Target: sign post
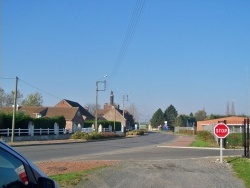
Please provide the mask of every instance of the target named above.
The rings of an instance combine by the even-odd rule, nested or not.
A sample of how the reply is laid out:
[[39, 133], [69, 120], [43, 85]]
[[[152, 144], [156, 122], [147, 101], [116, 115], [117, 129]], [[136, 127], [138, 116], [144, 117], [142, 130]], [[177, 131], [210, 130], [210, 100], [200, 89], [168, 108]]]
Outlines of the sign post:
[[222, 149], [222, 141], [223, 141], [222, 139], [227, 137], [230, 132], [230, 131], [229, 127], [225, 124], [224, 123], [221, 123], [217, 124], [214, 128], [214, 133], [217, 137], [218, 138], [220, 139], [220, 163], [224, 162], [223, 161], [222, 158], [223, 154]]

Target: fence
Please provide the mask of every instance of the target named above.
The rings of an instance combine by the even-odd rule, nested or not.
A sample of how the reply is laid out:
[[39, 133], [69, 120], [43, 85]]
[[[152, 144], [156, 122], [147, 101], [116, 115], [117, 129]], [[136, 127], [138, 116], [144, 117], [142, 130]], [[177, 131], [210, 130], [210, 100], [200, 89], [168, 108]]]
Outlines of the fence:
[[[79, 129], [77, 128], [72, 129], [68, 129], [62, 128], [64, 129], [59, 129], [59, 128], [55, 126], [54, 129], [49, 128], [45, 129], [42, 128], [36, 129], [35, 130], [33, 126], [29, 126], [29, 128], [28, 129], [24, 129], [18, 128], [19, 129], [14, 129], [14, 134], [19, 136], [30, 135], [28, 136], [41, 135], [50, 135], [54, 134], [55, 135], [62, 134], [73, 133], [79, 131]], [[12, 132], [12, 129], [8, 128], [6, 129], [0, 129], [0, 136], [7, 136], [7, 137], [11, 136]], [[90, 127], [88, 128], [83, 128], [82, 127], [81, 132], [84, 132], [89, 133], [94, 131], [94, 128]], [[109, 128], [103, 128], [101, 129], [102, 131], [100, 132], [109, 132], [113, 130]]]
[[[243, 133], [244, 127], [243, 129], [243, 125], [233, 125], [227, 124], [228, 128], [229, 126], [230, 132], [231, 133]], [[214, 131], [214, 126], [215, 128], [216, 124], [211, 124], [209, 125], [203, 125], [203, 130], [206, 131], [213, 133]]]
[[[45, 129], [41, 129], [43, 128], [37, 129], [33, 129], [33, 131], [30, 130], [32, 129], [25, 129], [17, 128], [19, 129], [14, 129], [14, 134], [19, 136], [26, 135], [32, 136], [35, 135], [46, 135], [55, 134], [55, 129], [49, 129], [51, 128]], [[0, 135], [3, 136], [11, 136], [12, 132], [12, 129], [8, 128], [6, 129], [0, 129]], [[72, 131], [64, 129], [58, 129], [58, 134], [64, 134], [72, 132]]]

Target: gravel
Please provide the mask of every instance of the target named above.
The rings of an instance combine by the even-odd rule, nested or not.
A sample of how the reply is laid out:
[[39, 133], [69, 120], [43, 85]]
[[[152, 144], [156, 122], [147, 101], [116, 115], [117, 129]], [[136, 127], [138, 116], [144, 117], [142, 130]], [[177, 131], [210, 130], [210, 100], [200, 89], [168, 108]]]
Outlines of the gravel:
[[109, 187], [122, 188], [134, 187], [139, 188], [159, 188], [163, 187], [174, 188], [180, 188], [184, 187], [195, 188], [232, 188], [245, 188], [243, 181], [234, 176], [232, 169], [228, 163], [220, 163], [213, 158], [211, 159], [196, 159], [174, 160], [141, 161], [122, 161], [116, 165], [99, 170], [85, 178], [77, 187], [82, 188], [111, 188]]

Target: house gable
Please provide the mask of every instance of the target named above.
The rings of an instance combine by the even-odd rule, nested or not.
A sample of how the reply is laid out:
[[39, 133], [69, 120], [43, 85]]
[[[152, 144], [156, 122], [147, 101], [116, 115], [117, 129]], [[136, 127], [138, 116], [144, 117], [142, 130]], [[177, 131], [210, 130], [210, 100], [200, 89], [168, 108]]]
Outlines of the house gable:
[[94, 119], [94, 116], [88, 112], [85, 108], [80, 105], [79, 103], [65, 99], [64, 99], [61, 101], [56, 105], [54, 106], [57, 107], [78, 107], [80, 112], [82, 115], [84, 119], [84, 120], [89, 119]]

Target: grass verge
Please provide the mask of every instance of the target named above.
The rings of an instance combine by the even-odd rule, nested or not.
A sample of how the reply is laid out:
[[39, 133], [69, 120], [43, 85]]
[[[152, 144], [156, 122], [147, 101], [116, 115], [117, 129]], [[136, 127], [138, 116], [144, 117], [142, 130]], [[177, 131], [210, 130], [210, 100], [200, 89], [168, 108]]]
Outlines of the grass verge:
[[213, 134], [207, 131], [198, 131], [197, 133], [196, 140], [189, 146], [198, 147], [218, 147], [218, 145], [215, 140], [213, 135], [211, 135]]
[[250, 159], [239, 157], [227, 157], [226, 160], [231, 165], [233, 169], [236, 174], [236, 176], [244, 181], [246, 188], [250, 188]]
[[54, 180], [59, 184], [61, 188], [72, 188], [76, 186], [81, 182], [87, 179], [88, 179], [88, 175], [89, 175], [103, 168], [108, 167], [106, 166], [102, 166], [104, 167], [99, 167], [88, 170], [86, 170], [79, 172], [75, 172], [71, 173], [61, 174], [50, 176], [50, 178]]

